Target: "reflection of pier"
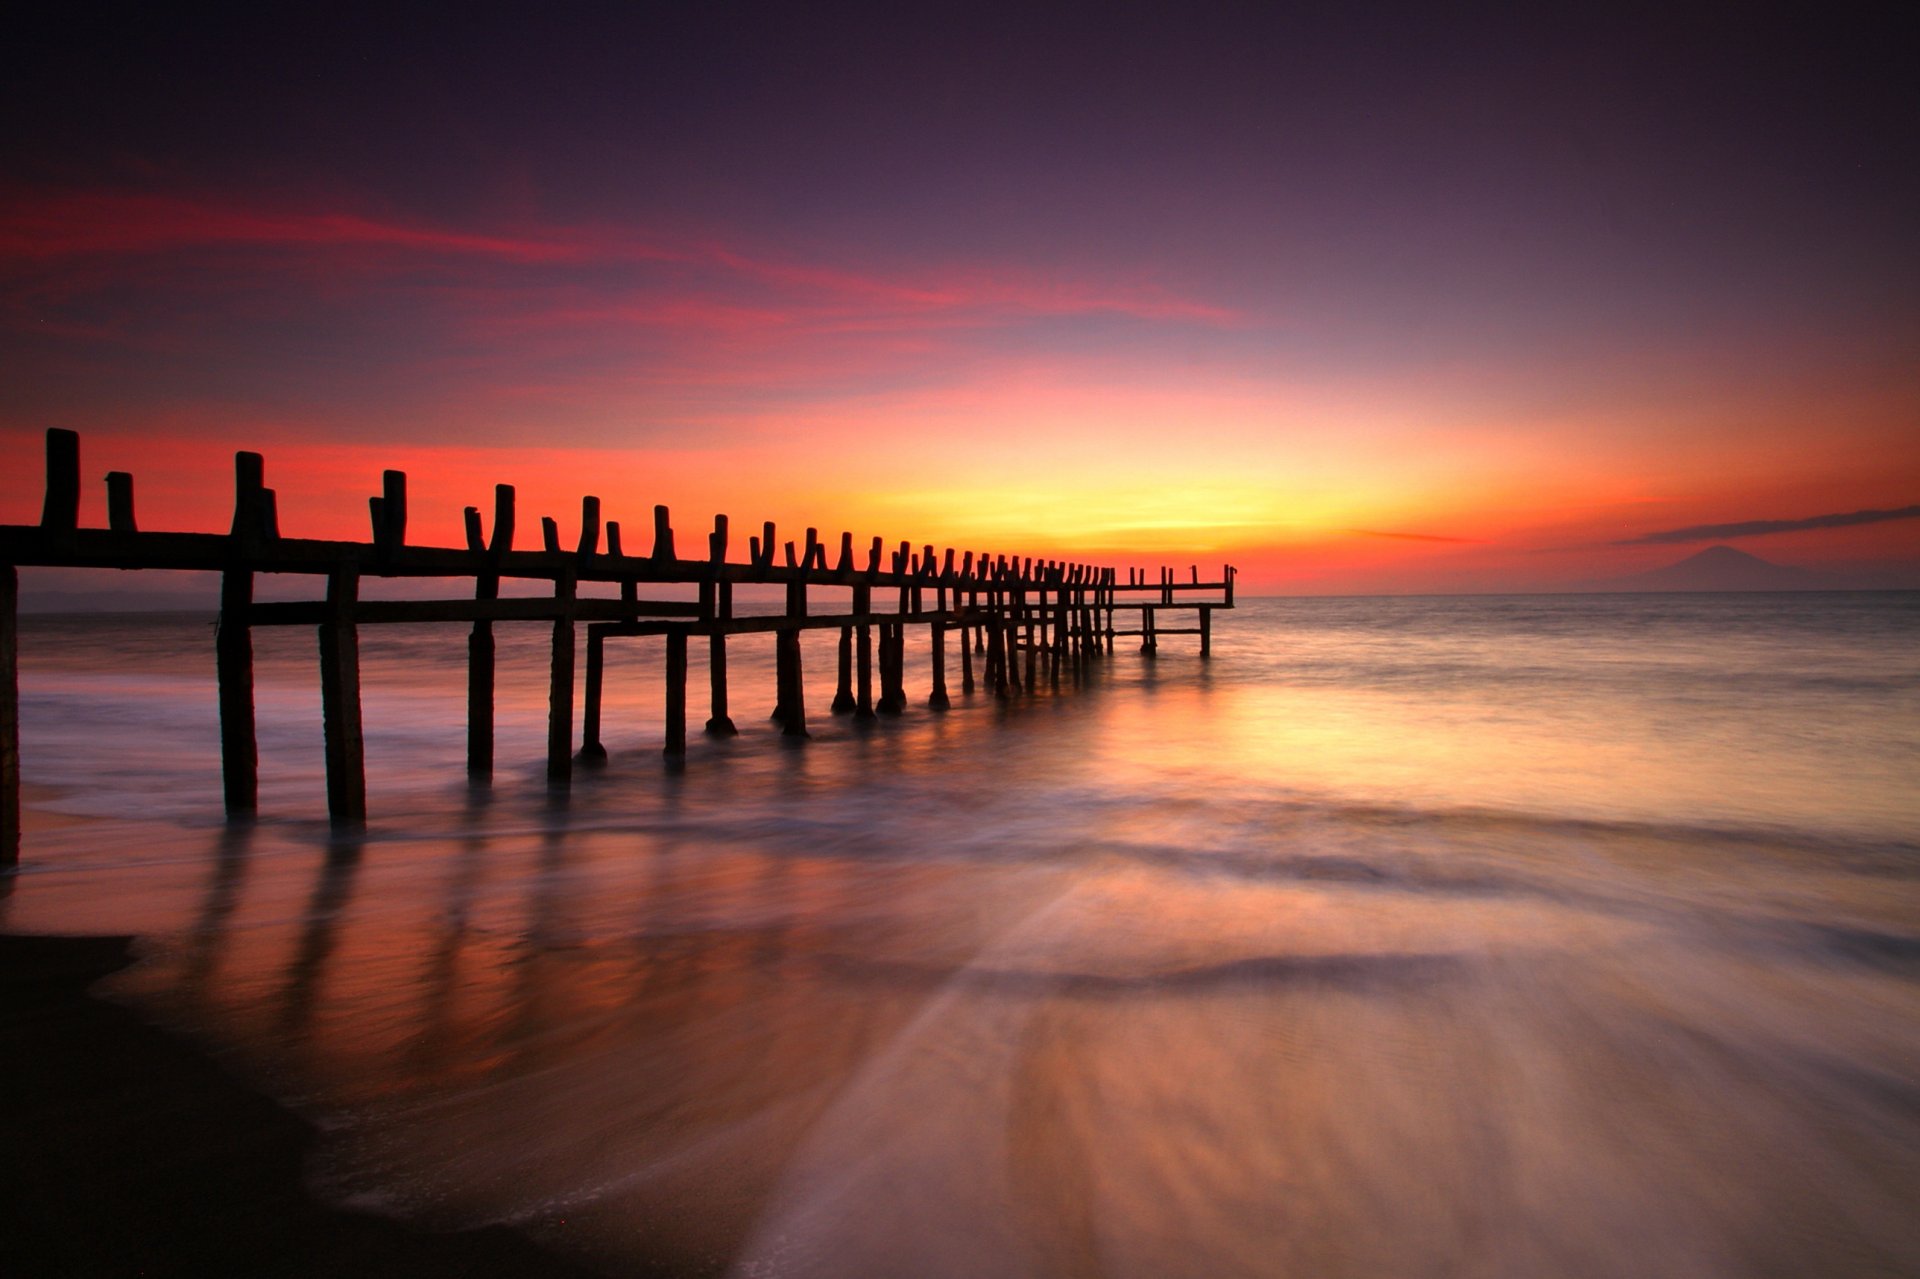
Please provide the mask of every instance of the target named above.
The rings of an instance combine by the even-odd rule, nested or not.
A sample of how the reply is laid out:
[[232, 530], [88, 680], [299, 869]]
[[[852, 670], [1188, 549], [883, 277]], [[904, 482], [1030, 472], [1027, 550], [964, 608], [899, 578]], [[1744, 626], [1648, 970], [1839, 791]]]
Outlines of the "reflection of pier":
[[[584, 498], [577, 542], [564, 548], [554, 519], [542, 518], [542, 549], [515, 551], [515, 490], [497, 485], [490, 537], [477, 508], [466, 508], [466, 548], [408, 546], [406, 476], [387, 470], [382, 495], [370, 499], [371, 543], [283, 538], [260, 454], [237, 453], [235, 507], [228, 534], [137, 531], [130, 474], [107, 475], [108, 528], [79, 528], [79, 440], [72, 431], [48, 431], [46, 501], [40, 525], [0, 525], [0, 828], [0, 863], [16, 858], [19, 840], [17, 652], [17, 566], [220, 571], [223, 589], [216, 652], [226, 807], [234, 815], [257, 809], [257, 773], [251, 628], [310, 624], [318, 630], [329, 811], [336, 822], [355, 823], [366, 815], [357, 629], [362, 624], [470, 621], [468, 771], [484, 779], [493, 769], [495, 622], [545, 622], [553, 629], [547, 774], [564, 786], [574, 762], [576, 628], [585, 624], [588, 648], [580, 757], [601, 758], [601, 693], [606, 640], [655, 634], [665, 637], [666, 755], [685, 754], [688, 641], [701, 636], [709, 642], [710, 734], [732, 734], [725, 648], [731, 636], [771, 634], [776, 651], [776, 721], [790, 738], [808, 734], [799, 637], [804, 629], [839, 629], [838, 668], [832, 711], [868, 719], [905, 710], [906, 634], [911, 627], [927, 628], [931, 709], [948, 708], [948, 637], [957, 631], [962, 694], [982, 688], [1002, 699], [1060, 681], [1110, 652], [1119, 637], [1137, 636], [1149, 656], [1166, 635], [1198, 635], [1201, 656], [1209, 654], [1212, 610], [1233, 607], [1233, 568], [1211, 583], [1162, 569], [1156, 581], [1092, 565], [900, 545], [889, 553], [877, 536], [858, 563], [851, 534], [842, 534], [833, 561], [814, 528], [777, 558], [774, 524], [750, 539], [747, 563], [728, 561], [728, 517], [716, 515], [704, 558], [680, 558], [666, 506], [656, 506], [651, 553], [628, 554], [617, 522], [602, 523], [598, 497]], [[472, 579], [471, 598], [379, 601], [358, 598], [362, 577]], [[325, 599], [290, 603], [255, 602], [254, 579], [264, 572], [325, 577]], [[732, 604], [736, 584], [783, 585], [785, 610], [769, 615], [737, 615]], [[850, 612], [816, 614], [808, 605], [814, 587], [850, 590]], [[551, 584], [548, 597], [500, 598], [501, 582], [517, 578]], [[643, 587], [695, 586], [698, 600], [642, 598]], [[581, 597], [582, 583], [616, 584], [619, 598]], [[1163, 615], [1196, 613], [1196, 626], [1164, 626]]]

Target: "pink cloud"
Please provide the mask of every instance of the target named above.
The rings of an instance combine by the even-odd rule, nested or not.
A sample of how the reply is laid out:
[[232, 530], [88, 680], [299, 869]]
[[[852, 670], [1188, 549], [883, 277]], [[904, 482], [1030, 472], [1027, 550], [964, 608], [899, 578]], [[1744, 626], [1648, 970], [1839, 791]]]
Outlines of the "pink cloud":
[[[794, 317], [855, 328], [937, 317], [1059, 317], [1110, 314], [1160, 321], [1224, 324], [1236, 318], [1226, 309], [1144, 286], [1113, 286], [970, 267], [942, 267], [896, 276], [770, 258], [712, 239], [679, 241], [630, 228], [560, 226], [499, 232], [453, 228], [334, 209], [275, 209], [215, 198], [105, 192], [40, 192], [0, 199], [0, 262], [96, 279], [89, 260], [157, 257], [182, 252], [236, 248], [278, 250], [295, 257], [323, 254], [330, 268], [382, 274], [382, 264], [354, 252], [372, 250], [411, 261], [483, 261], [528, 268], [673, 266], [678, 287], [695, 295], [660, 308], [623, 306], [557, 312], [550, 321], [672, 323], [724, 328], [779, 326]], [[741, 307], [703, 295], [744, 288], [784, 299], [780, 308]]]

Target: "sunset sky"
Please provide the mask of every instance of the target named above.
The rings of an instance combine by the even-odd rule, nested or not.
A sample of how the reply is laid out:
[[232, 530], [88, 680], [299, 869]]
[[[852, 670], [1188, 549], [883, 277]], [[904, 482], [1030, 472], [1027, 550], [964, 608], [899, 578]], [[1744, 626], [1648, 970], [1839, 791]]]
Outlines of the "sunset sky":
[[[461, 508], [515, 482], [525, 512], [574, 525], [583, 492], [637, 531], [659, 501], [691, 532], [722, 510], [738, 521], [1126, 564], [1235, 562], [1259, 592], [1546, 589], [1658, 566], [1719, 540], [1779, 562], [1920, 581], [1920, 120], [1895, 7], [1821, 10], [1596, 6], [1586, 19], [1442, 6], [1333, 6], [1316, 18], [1246, 8], [1089, 8], [1048, 19], [978, 6], [874, 13], [711, 4], [540, 9], [523, 19], [342, 18], [330, 7], [185, 19], [161, 6], [10, 23], [0, 191], [0, 522], [38, 519], [40, 434], [50, 425], [82, 431], [88, 477], [133, 470], [143, 527], [225, 528], [233, 449], [263, 450], [288, 534], [360, 537], [384, 466], [411, 472], [414, 540], [459, 544]], [[91, 485], [82, 519], [104, 522], [103, 488]]]

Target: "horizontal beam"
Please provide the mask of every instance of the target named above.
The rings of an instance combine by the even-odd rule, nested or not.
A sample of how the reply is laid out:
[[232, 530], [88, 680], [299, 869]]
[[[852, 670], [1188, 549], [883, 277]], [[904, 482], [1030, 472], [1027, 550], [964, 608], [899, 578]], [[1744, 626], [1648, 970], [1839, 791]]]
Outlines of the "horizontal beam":
[[[580, 599], [561, 607], [553, 598], [517, 597], [497, 600], [359, 601], [351, 607], [348, 620], [354, 624], [495, 621], [549, 621], [566, 614], [582, 621], [630, 619], [636, 616], [699, 617], [699, 604], [685, 601], [639, 601]], [[318, 624], [333, 617], [325, 601], [296, 601], [253, 604], [246, 612], [248, 625], [263, 626]]]
[[85, 529], [51, 531], [36, 525], [0, 525], [0, 563], [34, 567], [92, 567], [125, 570], [189, 570], [324, 575], [351, 568], [364, 577], [498, 577], [550, 581], [569, 574], [582, 583], [803, 583], [823, 587], [914, 587], [1046, 594], [1051, 601], [1063, 587], [1088, 602], [1102, 591], [1115, 606], [1117, 592], [1184, 593], [1225, 590], [1222, 583], [1175, 583], [1170, 586], [1059, 582], [1035, 577], [1000, 579], [973, 575], [792, 567], [555, 551], [500, 551], [408, 546], [383, 548], [370, 544], [321, 539], [279, 538], [243, 541], [224, 534]]

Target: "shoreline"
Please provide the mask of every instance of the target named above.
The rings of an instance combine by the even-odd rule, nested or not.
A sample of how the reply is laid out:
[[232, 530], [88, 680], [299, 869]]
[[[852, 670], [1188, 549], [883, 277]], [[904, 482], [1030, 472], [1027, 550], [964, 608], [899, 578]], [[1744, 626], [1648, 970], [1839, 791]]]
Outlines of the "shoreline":
[[[0, 1146], [9, 1152], [0, 1175], [0, 1272], [39, 1275], [473, 1276], [480, 1279], [538, 1276], [585, 1277], [600, 1273], [548, 1251], [506, 1225], [439, 1234], [373, 1214], [330, 1208], [312, 1199], [302, 1172], [316, 1130], [297, 1115], [235, 1081], [193, 1048], [88, 992], [93, 982], [131, 963], [131, 937], [0, 934]], [[643, 1266], [637, 1274], [665, 1276], [673, 1271]]]

